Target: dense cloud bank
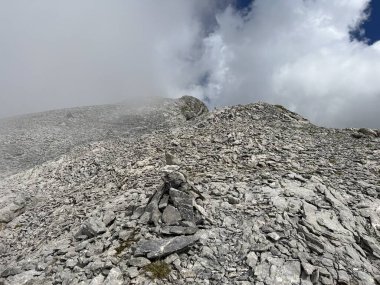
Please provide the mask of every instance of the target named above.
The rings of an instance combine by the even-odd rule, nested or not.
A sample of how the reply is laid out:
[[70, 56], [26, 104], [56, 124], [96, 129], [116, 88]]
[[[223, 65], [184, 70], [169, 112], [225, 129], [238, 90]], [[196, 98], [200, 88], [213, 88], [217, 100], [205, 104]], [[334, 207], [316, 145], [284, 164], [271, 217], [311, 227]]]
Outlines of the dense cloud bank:
[[351, 31], [359, 29], [366, 17], [369, 0], [334, 1], [324, 0], [297, 0], [291, 1], [255, 0], [250, 10], [236, 10], [233, 1], [200, 0], [132, 1], [69, 0], [64, 2], [41, 0], [32, 1], [21, 0], [1, 2], [0, 17], [0, 85], [1, 95], [0, 117], [21, 113], [80, 105], [102, 104], [126, 100], [133, 100], [146, 96], [164, 96], [177, 97], [185, 93], [207, 100], [211, 107], [253, 102], [260, 100], [284, 105], [306, 116], [316, 123], [331, 126], [356, 126], [379, 127], [380, 114], [375, 106], [380, 106], [380, 41], [371, 45], [351, 38]]

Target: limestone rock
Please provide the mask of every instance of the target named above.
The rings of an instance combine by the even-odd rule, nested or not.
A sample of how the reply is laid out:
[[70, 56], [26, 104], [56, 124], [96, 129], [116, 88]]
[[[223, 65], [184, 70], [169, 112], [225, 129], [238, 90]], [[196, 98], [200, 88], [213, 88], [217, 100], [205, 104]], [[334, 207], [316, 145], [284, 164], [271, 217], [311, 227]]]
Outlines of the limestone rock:
[[23, 213], [26, 202], [25, 198], [21, 196], [19, 196], [7, 205], [6, 205], [2, 208], [0, 208], [0, 223], [8, 223], [10, 222], [19, 215]]
[[135, 257], [137, 258], [133, 258], [128, 261], [128, 264], [135, 267], [143, 267], [151, 263], [149, 260], [143, 257]]
[[163, 222], [168, 225], [174, 225], [180, 223], [178, 222], [182, 220], [181, 215], [179, 211], [173, 206], [172, 205], [168, 205], [163, 212], [162, 219]]
[[[16, 205], [15, 213], [0, 223], [0, 284], [104, 284], [150, 284], [154, 274], [145, 267], [162, 274], [160, 284], [234, 284], [277, 285], [376, 284], [380, 282], [380, 215], [379, 178], [380, 170], [379, 131], [369, 132], [356, 129], [332, 129], [315, 126], [302, 117], [279, 106], [261, 103], [221, 108], [208, 113], [194, 105], [192, 110], [198, 109], [200, 115], [184, 115], [177, 100], [169, 100], [147, 111], [125, 114], [114, 107], [72, 110], [52, 113], [60, 115], [59, 120], [53, 120], [59, 127], [53, 129], [48, 115], [35, 115], [48, 126], [43, 136], [37, 131], [33, 134], [25, 129], [25, 121], [19, 121], [25, 134], [13, 136], [10, 132], [1, 132], [0, 143], [9, 168], [0, 156], [0, 212]], [[94, 110], [98, 110], [99, 121], [87, 126], [85, 117], [94, 119]], [[165, 154], [174, 155], [182, 164], [172, 164]], [[26, 160], [41, 156], [42, 164]], [[90, 139], [84, 144], [79, 142], [79, 136]], [[15, 200], [18, 196], [27, 198], [20, 204]], [[82, 124], [80, 130], [72, 124]], [[29, 117], [33, 131], [34, 120]]]
[[109, 210], [105, 212], [103, 219], [103, 223], [107, 226], [108, 226], [115, 220], [116, 216], [114, 212]]
[[177, 237], [165, 239], [150, 240], [139, 242], [135, 251], [134, 256], [146, 256], [150, 259], [154, 259], [164, 257], [168, 255], [185, 249], [194, 244], [199, 238], [195, 236], [177, 236]]
[[139, 275], [139, 271], [137, 267], [131, 267], [127, 269], [127, 273], [129, 277], [133, 279], [134, 278], [138, 276]]
[[98, 275], [91, 280], [90, 285], [102, 285], [105, 278], [102, 274], [100, 274]]
[[76, 236], [78, 236], [78, 237], [83, 235], [88, 237], [89, 238], [94, 237], [107, 231], [105, 224], [101, 221], [97, 219], [93, 218], [90, 218], [90, 219], [86, 221], [77, 233]]
[[166, 164], [169, 165], [179, 165], [180, 163], [179, 159], [175, 157], [172, 153], [168, 152], [165, 152], [165, 156]]
[[250, 268], [254, 270], [256, 266], [258, 259], [257, 254], [256, 256], [255, 252], [251, 252], [247, 255], [246, 262]]
[[124, 279], [122, 273], [119, 268], [116, 267], [111, 269], [106, 279], [104, 280], [103, 285], [120, 285], [124, 284]]
[[22, 285], [33, 284], [33, 281], [35, 281], [35, 277], [39, 275], [39, 274], [37, 271], [33, 270], [29, 270], [16, 275], [12, 276], [7, 279], [8, 281], [9, 282], [5, 284], [14, 285]]
[[162, 228], [161, 229], [161, 233], [168, 235], [174, 235], [172, 234], [181, 235], [190, 235], [195, 234], [198, 229], [196, 227], [192, 226], [166, 226]]
[[267, 261], [268, 262], [263, 262], [256, 266], [255, 275], [257, 279], [264, 282], [268, 284], [279, 285], [298, 285], [300, 282], [300, 277], [301, 273], [300, 264], [298, 261], [285, 261], [279, 258], [275, 258]]

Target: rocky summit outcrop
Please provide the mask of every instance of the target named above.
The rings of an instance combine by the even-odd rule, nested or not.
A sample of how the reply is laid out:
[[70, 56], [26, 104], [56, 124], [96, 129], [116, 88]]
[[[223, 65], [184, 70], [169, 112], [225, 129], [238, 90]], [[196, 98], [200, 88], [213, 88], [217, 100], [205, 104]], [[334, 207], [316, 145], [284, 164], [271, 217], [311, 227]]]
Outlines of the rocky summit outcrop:
[[189, 97], [179, 105], [181, 110], [190, 113], [178, 124], [128, 138], [120, 136], [79, 146], [62, 156], [0, 180], [0, 191], [7, 194], [0, 202], [1, 212], [0, 243], [0, 284], [175, 284], [336, 285], [380, 285], [380, 139], [378, 130], [360, 129], [328, 129], [315, 126], [302, 117], [279, 106], [261, 103], [217, 109], [209, 113], [199, 104]]

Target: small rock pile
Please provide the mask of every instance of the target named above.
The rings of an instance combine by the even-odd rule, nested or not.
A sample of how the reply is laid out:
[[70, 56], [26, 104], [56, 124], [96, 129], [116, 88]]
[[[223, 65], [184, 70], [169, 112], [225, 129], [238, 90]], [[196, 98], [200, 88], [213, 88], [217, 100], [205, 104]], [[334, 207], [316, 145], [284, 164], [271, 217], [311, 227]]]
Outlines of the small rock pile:
[[[1, 284], [134, 284], [150, 283], [151, 276], [148, 265], [155, 266], [158, 261], [167, 266], [179, 259], [178, 253], [185, 252], [199, 240], [201, 236], [195, 235], [199, 230], [198, 226], [203, 227], [204, 221], [201, 213], [206, 211], [196, 203], [194, 199], [199, 198], [178, 165], [170, 165], [162, 168], [162, 177], [163, 181], [151, 197], [140, 200], [147, 202], [139, 206], [127, 203], [132, 198], [126, 199], [123, 195], [103, 206], [100, 212], [96, 210], [87, 216], [78, 228], [70, 230], [69, 235], [54, 242], [37, 253], [39, 261], [30, 263], [25, 260], [0, 268]], [[19, 204], [13, 204], [2, 209], [3, 217], [8, 217], [6, 210]], [[137, 192], [128, 194], [136, 197]]]
[[[203, 218], [196, 208], [201, 209], [199, 205], [196, 204], [195, 199], [196, 195], [192, 190], [190, 185], [186, 179], [184, 174], [178, 171], [180, 166], [171, 165], [164, 168], [164, 175], [163, 177], [164, 183], [152, 197], [145, 208], [143, 213], [140, 217], [140, 222], [152, 224], [156, 226], [156, 231], [163, 235], [175, 235], [175, 237], [154, 240], [140, 241], [137, 246], [134, 256], [145, 256], [150, 259], [164, 258], [168, 255], [185, 249], [192, 245], [199, 239], [195, 234], [198, 229], [197, 225], [203, 224]], [[134, 213], [138, 215], [138, 210]]]

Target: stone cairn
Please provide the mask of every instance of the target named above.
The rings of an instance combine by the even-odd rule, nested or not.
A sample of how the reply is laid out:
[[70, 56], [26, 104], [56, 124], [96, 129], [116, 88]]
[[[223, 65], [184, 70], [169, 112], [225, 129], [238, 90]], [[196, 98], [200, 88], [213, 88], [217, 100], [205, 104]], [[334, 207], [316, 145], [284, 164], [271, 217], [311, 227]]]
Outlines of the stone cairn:
[[[176, 252], [182, 251], [188, 248], [199, 240], [196, 234], [199, 225], [203, 225], [204, 217], [197, 209], [201, 208], [195, 203], [195, 198], [200, 195], [196, 189], [188, 182], [184, 173], [180, 171], [180, 165], [168, 165], [163, 168], [163, 183], [151, 198], [140, 217], [140, 223], [150, 224], [156, 226], [156, 232], [164, 238], [159, 239], [138, 241], [134, 255], [137, 257], [143, 256], [149, 259], [157, 259], [162, 258]], [[167, 160], [172, 156], [166, 155]]]

